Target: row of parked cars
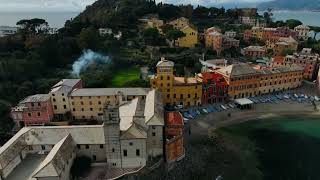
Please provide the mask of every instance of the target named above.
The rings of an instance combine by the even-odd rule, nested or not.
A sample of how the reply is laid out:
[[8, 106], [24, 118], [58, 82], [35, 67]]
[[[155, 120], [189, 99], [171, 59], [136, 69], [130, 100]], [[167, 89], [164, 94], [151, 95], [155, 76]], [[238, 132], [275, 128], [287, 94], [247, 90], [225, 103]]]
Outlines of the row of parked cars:
[[313, 101], [318, 101], [320, 100], [318, 96], [309, 96], [305, 94], [301, 93], [295, 93], [290, 92], [286, 93], [282, 93], [274, 95], [265, 95], [257, 97], [254, 97], [248, 98], [255, 103], [277, 103], [280, 101], [291, 101], [289, 100], [295, 101], [300, 103], [307, 102], [309, 103]]
[[184, 111], [180, 111], [184, 118], [185, 122], [186, 122], [191, 119], [195, 119], [197, 116], [210, 113], [225, 111], [229, 109], [232, 109], [237, 107], [235, 103], [229, 103], [227, 104], [221, 104], [209, 105], [205, 107], [194, 107]]
[[[310, 103], [316, 101], [320, 101], [320, 98], [317, 96], [309, 96], [305, 94], [301, 93], [300, 93], [286, 92], [288, 93], [269, 94], [256, 97], [253, 97], [249, 98], [250, 100], [256, 104], [267, 103], [278, 103], [281, 101], [291, 101], [289, 100], [295, 101], [301, 103], [306, 102]], [[230, 103], [226, 104], [221, 104], [209, 105], [206, 107], [194, 107], [187, 110], [181, 110], [182, 108], [181, 107], [177, 107], [175, 108], [180, 109], [180, 111], [184, 118], [185, 123], [187, 123], [190, 119], [194, 119], [199, 116], [202, 115], [210, 113], [225, 111], [229, 110], [227, 109], [232, 109], [237, 107], [238, 106], [234, 103]]]

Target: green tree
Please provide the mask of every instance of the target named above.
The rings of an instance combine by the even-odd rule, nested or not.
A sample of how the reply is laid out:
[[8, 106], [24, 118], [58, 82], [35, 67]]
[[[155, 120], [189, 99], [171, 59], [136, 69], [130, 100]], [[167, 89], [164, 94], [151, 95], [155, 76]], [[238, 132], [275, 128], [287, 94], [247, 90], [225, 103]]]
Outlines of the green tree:
[[290, 19], [286, 21], [286, 25], [291, 29], [293, 29], [297, 26], [302, 25], [302, 22], [298, 20], [294, 19]]
[[295, 52], [291, 49], [286, 49], [282, 51], [281, 54], [282, 56], [291, 55]]
[[149, 29], [145, 29], [143, 32], [143, 37], [146, 43], [149, 44], [153, 45], [157, 44], [158, 40], [159, 40], [160, 36], [159, 32], [157, 28], [147, 28]]
[[99, 46], [101, 38], [100, 37], [99, 33], [96, 28], [91, 27], [89, 28], [82, 29], [79, 35], [79, 39], [78, 40], [80, 48], [85, 49], [89, 49], [96, 50], [101, 46]]
[[47, 20], [36, 18], [32, 18], [34, 19], [24, 19], [17, 22], [16, 25], [20, 26], [23, 32], [28, 33], [37, 34], [35, 33], [41, 34], [47, 32], [48, 28], [49, 27], [47, 22], [45, 21]]
[[173, 41], [174, 46], [175, 45], [175, 41], [180, 38], [183, 37], [187, 36], [185, 35], [186, 34], [181, 31], [176, 29], [171, 29], [173, 30], [169, 30], [166, 34], [166, 36], [169, 40]]
[[8, 132], [12, 129], [13, 125], [14, 124], [12, 120], [9, 116], [10, 112], [10, 108], [9, 104], [2, 100], [0, 100], [0, 134]]
[[267, 24], [268, 25], [272, 24], [272, 15], [273, 17], [272, 9], [270, 8], [268, 8], [266, 12], [264, 12], [263, 16]]
[[173, 25], [169, 24], [164, 24], [166, 25], [161, 26], [162, 32], [165, 34], [169, 33], [167, 32], [174, 29]]

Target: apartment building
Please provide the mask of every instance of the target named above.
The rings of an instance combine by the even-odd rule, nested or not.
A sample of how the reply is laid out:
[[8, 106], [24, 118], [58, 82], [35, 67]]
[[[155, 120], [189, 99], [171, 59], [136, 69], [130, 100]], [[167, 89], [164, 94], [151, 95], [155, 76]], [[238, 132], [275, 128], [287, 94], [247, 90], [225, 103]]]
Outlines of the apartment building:
[[207, 29], [205, 33], [205, 44], [206, 48], [211, 49], [217, 52], [218, 56], [224, 49], [228, 49], [232, 47], [238, 48], [240, 43], [240, 41], [222, 34], [218, 31], [220, 30], [213, 27], [208, 29]]
[[25, 126], [38, 125], [43, 125], [49, 123], [53, 119], [53, 115], [54, 115], [50, 98], [51, 97], [47, 94], [37, 94], [35, 95], [29, 96], [24, 99], [18, 103], [18, 105], [12, 108], [11, 111], [11, 116], [16, 125], [16, 127], [21, 128]]
[[163, 96], [164, 104], [173, 106], [177, 105], [190, 106], [201, 105], [202, 87], [201, 82], [198, 82], [195, 77], [174, 77], [174, 62], [164, 59], [166, 58], [161, 58], [161, 61], [158, 62], [156, 67], [158, 73], [150, 78], [151, 88], [157, 89], [161, 92]]
[[196, 43], [197, 45], [199, 41], [198, 38], [198, 32], [197, 28], [190, 23], [189, 19], [182, 17], [167, 23], [171, 25], [176, 29], [177, 29], [183, 32], [185, 35], [186, 36], [182, 37], [175, 41], [175, 46], [182, 47], [187, 47], [192, 48], [196, 46]]
[[266, 48], [262, 46], [250, 46], [243, 48], [241, 52], [243, 55], [248, 57], [255, 58], [260, 58], [266, 56]]
[[255, 38], [265, 42], [268, 41], [273, 43], [277, 42], [280, 38], [287, 38], [291, 36], [292, 38], [297, 39], [298, 37], [298, 32], [290, 29], [287, 27], [270, 28], [258, 27], [252, 27], [251, 29], [247, 30], [245, 30], [244, 35], [244, 39], [247, 40], [252, 39], [250, 38]]
[[237, 35], [238, 34], [234, 31], [227, 31], [223, 34], [226, 36], [230, 38], [235, 38]]
[[300, 87], [302, 83], [303, 77], [303, 68], [299, 66], [295, 65], [289, 65], [291, 66], [286, 66], [266, 68], [260, 69], [259, 71], [261, 75], [260, 76], [259, 86], [258, 91], [259, 89], [258, 95], [275, 92], [288, 90]]
[[51, 98], [51, 102], [53, 107], [54, 117], [55, 120], [65, 120], [70, 119], [70, 109], [69, 96], [71, 92], [75, 89], [80, 89], [84, 86], [81, 79], [63, 79], [53, 86], [52, 87], [49, 93], [49, 95]]
[[298, 38], [305, 41], [308, 40], [310, 31], [310, 28], [308, 26], [302, 25], [300, 25], [294, 28], [294, 29], [297, 33], [298, 31]]
[[278, 55], [277, 56], [281, 55], [285, 55], [285, 52], [288, 50], [292, 50], [290, 51], [296, 52], [298, 48], [298, 43], [294, 38], [290, 36], [291, 37], [284, 37], [277, 39], [279, 40], [275, 42], [271, 41], [267, 41], [266, 44], [266, 48], [272, 50], [274, 55]]
[[216, 70], [215, 72], [218, 74], [222, 75], [227, 83], [228, 87], [228, 93], [229, 99], [234, 99], [250, 97], [254, 96], [258, 94], [258, 89], [259, 79], [260, 73], [249, 65], [245, 63], [240, 63], [238, 64], [233, 64]]
[[228, 99], [228, 85], [223, 76], [222, 75], [215, 72], [201, 72], [203, 73], [197, 75], [197, 77], [202, 84], [202, 104], [206, 104], [219, 103], [226, 102]]
[[311, 80], [313, 80], [312, 81], [317, 79], [317, 77], [319, 69], [319, 62], [320, 58], [319, 54], [313, 53], [312, 54], [312, 49], [308, 48], [304, 48], [301, 52], [297, 53], [295, 53], [292, 55], [287, 55], [285, 58], [285, 62], [288, 64], [295, 64], [300, 66], [304, 68], [304, 73], [303, 75], [304, 79]]
[[70, 107], [72, 119], [77, 120], [101, 120], [103, 114], [103, 110], [105, 106], [110, 105], [116, 105], [118, 96], [122, 97], [121, 102], [129, 101], [135, 98], [145, 99], [146, 95], [150, 90], [150, 88], [82, 88], [80, 89], [76, 89], [70, 93], [69, 98]]

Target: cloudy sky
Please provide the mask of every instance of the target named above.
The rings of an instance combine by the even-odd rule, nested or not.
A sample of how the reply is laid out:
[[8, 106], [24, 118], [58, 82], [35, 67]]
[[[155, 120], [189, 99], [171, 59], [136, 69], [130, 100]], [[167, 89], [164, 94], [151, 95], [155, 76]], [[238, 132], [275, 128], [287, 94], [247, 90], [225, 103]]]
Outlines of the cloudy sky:
[[3, 11], [82, 11], [87, 5], [91, 4], [96, 0], [0, 0], [0, 12]]
[[[87, 5], [91, 4], [96, 0], [0, 0], [0, 11], [82, 11]], [[224, 3], [234, 3], [238, 4], [243, 3], [247, 3], [267, 1], [269, 0], [157, 0], [158, 2], [161, 1], [168, 3], [183, 4], [189, 4], [199, 5], [197, 4], [204, 5], [220, 5]]]

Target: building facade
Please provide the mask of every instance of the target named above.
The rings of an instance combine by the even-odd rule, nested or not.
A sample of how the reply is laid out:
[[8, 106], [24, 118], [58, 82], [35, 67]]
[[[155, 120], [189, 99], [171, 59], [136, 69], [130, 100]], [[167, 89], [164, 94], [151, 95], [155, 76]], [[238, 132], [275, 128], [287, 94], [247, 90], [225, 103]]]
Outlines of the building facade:
[[206, 104], [219, 103], [226, 102], [228, 99], [228, 85], [223, 76], [220, 74], [213, 72], [204, 72], [200, 74], [199, 73], [198, 77], [202, 83], [202, 104]]
[[188, 25], [180, 29], [185, 35], [184, 37], [180, 38], [174, 42], [176, 43], [175, 45], [179, 47], [187, 47], [191, 48], [195, 47], [198, 43], [198, 30], [194, 27]]
[[79, 89], [83, 88], [83, 84], [81, 79], [63, 79], [60, 81], [52, 87], [50, 93], [49, 91], [49, 95], [51, 98], [51, 102], [53, 107], [54, 117], [55, 120], [65, 120], [70, 119], [70, 109], [69, 94], [75, 89]]
[[258, 95], [277, 92], [282, 91], [284, 91], [300, 87], [302, 83], [303, 75], [303, 68], [299, 66], [295, 65], [291, 65], [293, 66], [287, 66], [268, 68], [264, 68], [260, 70], [259, 71], [261, 75], [260, 74], [259, 90]]
[[275, 42], [271, 41], [267, 41], [266, 44], [266, 48], [272, 50], [274, 55], [278, 55], [276, 56], [282, 55], [286, 55], [286, 51], [291, 51], [296, 52], [298, 48], [298, 43], [295, 39], [290, 36], [291, 37], [285, 38], [279, 38], [278, 41]]
[[224, 49], [228, 49], [232, 47], [238, 48], [239, 46], [240, 41], [236, 39], [229, 37], [220, 33], [220, 30], [214, 27], [207, 29], [205, 33], [205, 44], [206, 48], [211, 49], [217, 52], [218, 56]]
[[258, 94], [258, 89], [259, 79], [260, 73], [249, 65], [244, 63], [240, 63], [238, 64], [233, 64], [226, 67], [221, 68], [215, 71], [217, 73], [223, 76], [228, 86], [228, 98], [230, 99], [234, 99], [250, 97], [255, 96]]
[[185, 34], [185, 36], [180, 38], [179, 39], [175, 41], [175, 46], [182, 47], [187, 47], [191, 48], [195, 47], [198, 43], [199, 42], [198, 37], [198, 32], [197, 28], [190, 23], [189, 19], [182, 17], [167, 23], [173, 26], [174, 28], [179, 30]]
[[253, 58], [258, 58], [265, 57], [266, 55], [266, 48], [262, 46], [249, 46], [247, 47], [242, 49], [242, 54], [245, 56]]
[[294, 29], [297, 33], [298, 31], [298, 38], [305, 41], [308, 40], [310, 31], [310, 28], [308, 26], [302, 25], [300, 25], [294, 28]]
[[122, 95], [121, 101], [129, 101], [133, 99], [139, 97], [137, 98], [145, 99], [147, 93], [149, 92], [150, 88], [82, 88], [80, 89], [76, 89], [70, 93], [69, 97], [71, 116], [72, 114], [72, 119], [77, 120], [101, 120], [103, 114], [103, 110], [105, 106], [110, 105], [115, 105], [117, 102], [117, 96]]
[[39, 94], [35, 95], [29, 96], [28, 97], [21, 101], [20, 101], [18, 105], [11, 109], [11, 116], [14, 121], [16, 125], [16, 126], [21, 128], [25, 126], [36, 125], [42, 125], [50, 123], [53, 118], [53, 114], [54, 115], [50, 98], [51, 97], [47, 94]]
[[183, 134], [184, 124], [183, 117], [180, 112], [168, 112], [166, 115], [166, 143], [166, 160], [169, 164], [170, 163], [181, 160], [185, 155], [184, 143]]
[[298, 37], [298, 32], [290, 29], [287, 27], [270, 28], [258, 27], [253, 27], [250, 29], [245, 31], [244, 34], [244, 39], [247, 40], [252, 39], [250, 38], [255, 38], [265, 42], [267, 41], [275, 43], [276, 42], [281, 38], [287, 38], [291, 36], [292, 38], [297, 39]]
[[163, 58], [157, 64], [157, 74], [150, 79], [151, 87], [158, 90], [163, 94], [164, 104], [173, 106], [177, 105], [190, 106], [201, 105], [202, 87], [201, 82], [198, 82], [196, 78], [179, 77], [175, 77], [173, 72], [174, 70], [174, 63]]

